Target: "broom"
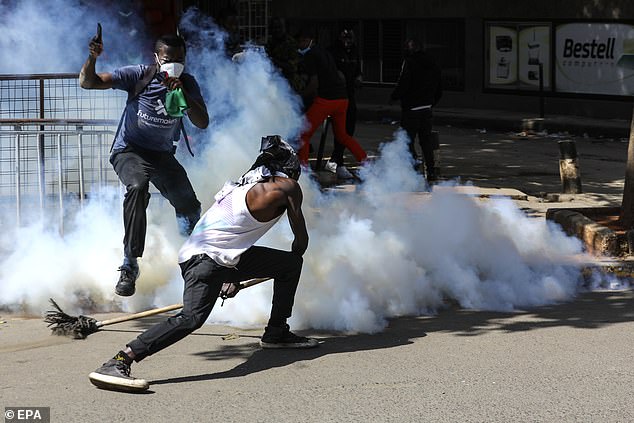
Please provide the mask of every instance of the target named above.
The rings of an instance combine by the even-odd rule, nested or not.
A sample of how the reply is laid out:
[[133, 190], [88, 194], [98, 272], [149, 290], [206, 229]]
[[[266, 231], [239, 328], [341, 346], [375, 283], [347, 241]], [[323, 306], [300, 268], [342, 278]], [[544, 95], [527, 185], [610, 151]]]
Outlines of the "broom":
[[[101, 327], [154, 315], [176, 310], [182, 308], [184, 304], [176, 304], [119, 317], [100, 321], [88, 316], [71, 316], [64, 312], [51, 297], [50, 301], [55, 310], [50, 310], [46, 312], [45, 322], [51, 329], [53, 334], [63, 336], [69, 336], [75, 339], [84, 339], [89, 335], [98, 331]], [[220, 294], [220, 298], [225, 299], [234, 297], [240, 290], [266, 281], [272, 278], [255, 278], [243, 282], [223, 284], [223, 289]]]

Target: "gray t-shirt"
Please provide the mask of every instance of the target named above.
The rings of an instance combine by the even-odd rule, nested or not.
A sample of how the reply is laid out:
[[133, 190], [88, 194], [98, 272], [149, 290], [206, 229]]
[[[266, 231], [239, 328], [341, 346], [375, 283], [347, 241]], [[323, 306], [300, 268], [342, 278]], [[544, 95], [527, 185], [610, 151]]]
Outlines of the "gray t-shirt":
[[[127, 104], [124, 110], [121, 127], [115, 139], [113, 150], [122, 149], [129, 143], [147, 150], [160, 151], [172, 151], [174, 141], [178, 141], [180, 134], [180, 118], [169, 116], [164, 107], [167, 89], [155, 75], [148, 85], [137, 97]], [[113, 88], [127, 91], [131, 96], [138, 81], [143, 78], [147, 65], [133, 65], [116, 69], [112, 74]], [[182, 74], [181, 78], [183, 84], [187, 83], [188, 94], [193, 97], [199, 97], [202, 102], [200, 89], [194, 78], [188, 74]]]

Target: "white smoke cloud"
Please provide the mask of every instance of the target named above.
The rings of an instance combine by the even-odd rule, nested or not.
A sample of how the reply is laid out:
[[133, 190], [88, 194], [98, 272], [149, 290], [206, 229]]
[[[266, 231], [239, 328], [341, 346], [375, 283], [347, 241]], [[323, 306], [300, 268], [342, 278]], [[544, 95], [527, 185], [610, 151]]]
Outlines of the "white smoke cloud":
[[[360, 172], [364, 181], [351, 193], [322, 193], [317, 185], [305, 174], [300, 181], [304, 191], [304, 211], [311, 238], [291, 323], [296, 328], [320, 328], [359, 332], [379, 332], [390, 317], [434, 313], [450, 298], [464, 307], [502, 311], [568, 300], [578, 291], [579, 269], [565, 264], [568, 257], [581, 251], [581, 243], [564, 235], [556, 226], [527, 218], [509, 200], [482, 200], [453, 191], [451, 182], [429, 194], [424, 180], [412, 170], [403, 132], [397, 132], [393, 140], [382, 147], [377, 161]], [[103, 310], [117, 305], [132, 310], [181, 302], [182, 283], [175, 257], [183, 240], [177, 232], [172, 208], [163, 201], [153, 201], [150, 210], [150, 225], [137, 293], [132, 299], [117, 299], [112, 292], [122, 254], [121, 198], [118, 191], [85, 206], [63, 238], [39, 225], [19, 230], [12, 241], [2, 240], [2, 250], [11, 251], [1, 258], [0, 304], [26, 304], [34, 310], [42, 311], [47, 298], [52, 295], [64, 305], [77, 308], [82, 305], [80, 299], [88, 297]], [[220, 48], [224, 35], [210, 20], [190, 10], [183, 18], [183, 28], [189, 39], [187, 69], [197, 77], [214, 123], [205, 131], [192, 131], [196, 158], [179, 153], [205, 210], [211, 205], [213, 196], [227, 179], [237, 179], [255, 160], [262, 135], [277, 134], [295, 141], [304, 124], [298, 99], [260, 51], [250, 49], [238, 63], [231, 61]], [[267, 322], [271, 298], [271, 282], [247, 289], [212, 312], [210, 321], [252, 326]], [[264, 245], [288, 250], [293, 237], [285, 218], [259, 242]], [[66, 31], [52, 31], [47, 38], [63, 39]], [[42, 10], [39, 19], [48, 19]]]
[[[109, 66], [120, 66], [128, 64], [128, 60], [142, 60], [144, 55], [142, 50], [149, 40], [144, 35], [143, 21], [139, 14], [134, 13], [125, 18], [117, 12], [126, 4], [121, 1], [121, 7], [117, 7], [115, 2], [82, 2], [78, 0], [50, 0], [45, 3], [37, 0], [0, 1], [0, 74], [57, 73], [78, 73], [88, 54], [88, 43], [96, 33], [97, 22], [101, 23], [103, 28], [104, 52], [100, 59], [100, 65]], [[149, 57], [149, 50], [144, 57]]]
[[[383, 146], [378, 162], [361, 172], [365, 180], [354, 193], [322, 194], [312, 184], [305, 184], [306, 214], [311, 240], [305, 259], [301, 283], [291, 323], [296, 326], [360, 332], [375, 332], [383, 329], [389, 317], [435, 313], [449, 298], [468, 308], [504, 311], [568, 300], [577, 293], [580, 281], [578, 267], [569, 264], [569, 257], [581, 252], [581, 243], [576, 239], [565, 236], [558, 227], [526, 217], [510, 200], [490, 200], [485, 203], [477, 198], [459, 194], [448, 184], [431, 194], [412, 190], [426, 188], [425, 182], [408, 166], [408, 152], [403, 134], [398, 132], [394, 141]], [[261, 322], [269, 307], [270, 289], [256, 292], [246, 291], [212, 316], [213, 320], [244, 324]], [[293, 236], [287, 228], [278, 226], [266, 241], [284, 248]]]

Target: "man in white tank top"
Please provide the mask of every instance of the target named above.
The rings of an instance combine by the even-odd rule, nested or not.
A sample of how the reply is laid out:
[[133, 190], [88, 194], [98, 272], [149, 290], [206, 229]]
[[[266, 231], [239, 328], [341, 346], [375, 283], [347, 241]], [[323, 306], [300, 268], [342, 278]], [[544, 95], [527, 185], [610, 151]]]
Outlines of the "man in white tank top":
[[[300, 164], [294, 149], [278, 136], [269, 136], [262, 139], [261, 153], [252, 167], [237, 183], [228, 182], [215, 197], [215, 202], [200, 220], [179, 252], [179, 261], [184, 281], [183, 308], [180, 313], [152, 327], [127, 344], [126, 348], [89, 375], [91, 382], [100, 388], [128, 391], [143, 391], [149, 388], [147, 381], [129, 376], [132, 361], [140, 361], [189, 335], [206, 321], [224, 284], [234, 283], [253, 278], [269, 277], [274, 279], [274, 288], [270, 318], [260, 343], [263, 348], [309, 348], [318, 346], [317, 340], [294, 335], [285, 321], [290, 318], [303, 262], [302, 257], [307, 248], [309, 239], [301, 207], [303, 196], [298, 180], [300, 173]], [[286, 211], [294, 237], [290, 251], [284, 251], [255, 245], [253, 244], [277, 222]]]

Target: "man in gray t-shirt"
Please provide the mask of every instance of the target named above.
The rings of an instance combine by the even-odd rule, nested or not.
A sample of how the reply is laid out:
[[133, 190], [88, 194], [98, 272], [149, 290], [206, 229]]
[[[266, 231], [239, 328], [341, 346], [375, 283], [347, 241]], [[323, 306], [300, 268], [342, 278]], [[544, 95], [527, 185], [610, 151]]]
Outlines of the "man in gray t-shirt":
[[[120, 89], [128, 92], [128, 98], [114, 142], [110, 161], [126, 190], [123, 206], [124, 224], [124, 258], [115, 292], [122, 296], [132, 296], [135, 291], [135, 283], [139, 273], [137, 258], [142, 256], [144, 248], [147, 222], [146, 209], [149, 203], [149, 182], [153, 184], [175, 209], [181, 232], [185, 235], [189, 234], [200, 217], [200, 204], [184, 169], [174, 156], [174, 142], [179, 140], [183, 116], [183, 109], [191, 122], [196, 126], [203, 129], [209, 125], [209, 116], [198, 85], [193, 76], [183, 72], [186, 50], [184, 39], [175, 35], [166, 35], [158, 39], [155, 45], [155, 65], [138, 65], [122, 67], [111, 73], [95, 73], [96, 58], [104, 51], [100, 33], [89, 43], [89, 55], [81, 70], [79, 79], [81, 87], [87, 89]], [[176, 103], [180, 108], [165, 107]]]

